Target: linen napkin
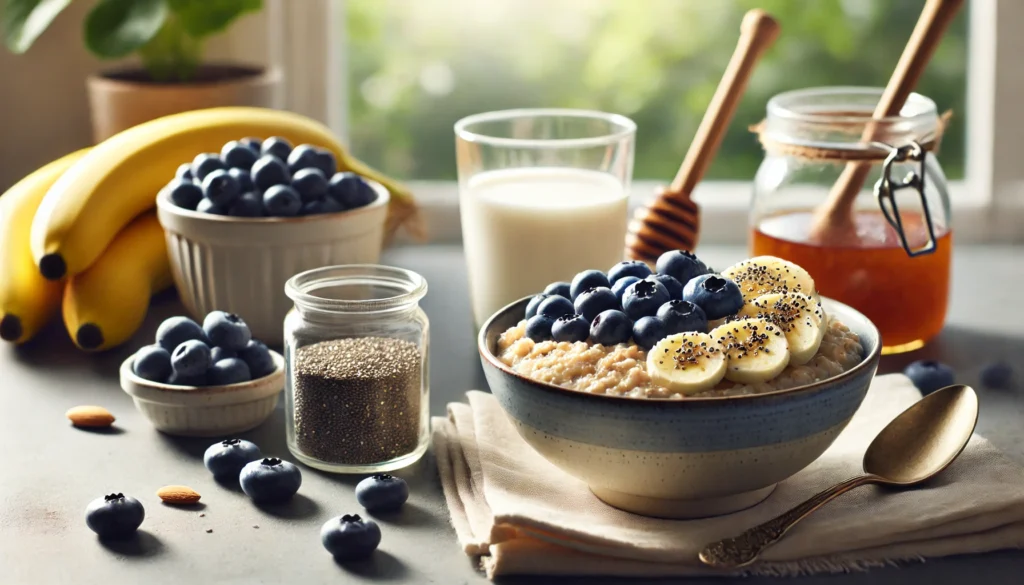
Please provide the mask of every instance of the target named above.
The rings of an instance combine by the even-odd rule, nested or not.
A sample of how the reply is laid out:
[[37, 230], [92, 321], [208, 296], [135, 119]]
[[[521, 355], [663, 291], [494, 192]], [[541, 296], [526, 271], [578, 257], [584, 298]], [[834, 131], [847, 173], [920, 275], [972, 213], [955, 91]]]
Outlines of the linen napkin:
[[[493, 396], [479, 391], [468, 392], [468, 404], [450, 403], [447, 416], [433, 419], [433, 442], [442, 485], [459, 542], [467, 554], [478, 557], [487, 577], [517, 574], [633, 576], [641, 577], [734, 574], [702, 566], [696, 555], [707, 543], [734, 535], [778, 515], [829, 486], [860, 473], [864, 450], [878, 431], [922, 396], [904, 375], [877, 376], [858, 412], [828, 451], [812, 465], [781, 484], [766, 501], [747, 510], [720, 517], [685, 521], [648, 518], [613, 509], [594, 497], [585, 484], [548, 462], [521, 439]], [[1024, 547], [1024, 470], [976, 434], [958, 460], [924, 487], [901, 492], [867, 485], [846, 493], [807, 518], [763, 554], [762, 560], [739, 573], [779, 576], [857, 570], [932, 557]]]

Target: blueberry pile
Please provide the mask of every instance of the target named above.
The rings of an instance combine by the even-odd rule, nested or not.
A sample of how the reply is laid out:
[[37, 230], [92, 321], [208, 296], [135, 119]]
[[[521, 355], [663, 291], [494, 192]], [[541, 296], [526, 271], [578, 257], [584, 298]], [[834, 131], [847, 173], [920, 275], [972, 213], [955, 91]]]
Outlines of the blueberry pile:
[[735, 314], [743, 306], [743, 297], [737, 284], [710, 269], [706, 264], [690, 252], [677, 250], [664, 253], [657, 261], [654, 272], [640, 260], [619, 262], [606, 273], [596, 270], [586, 270], [576, 275], [571, 282], [555, 282], [531, 299], [526, 308], [526, 336], [535, 341], [580, 342], [589, 340], [604, 345], [626, 343], [632, 338], [637, 345], [649, 349], [666, 336], [689, 331], [707, 332], [709, 322]]
[[272, 137], [262, 141], [256, 138], [246, 138], [225, 143], [220, 153], [200, 153], [192, 161], [180, 165], [174, 178], [165, 188], [172, 202], [180, 207], [205, 213], [238, 217], [290, 217], [347, 211], [368, 205], [378, 198], [376, 192], [362, 177], [350, 172], [337, 172], [337, 162], [332, 151], [306, 143], [294, 147], [284, 138]]
[[222, 311], [213, 311], [206, 316], [202, 326], [187, 317], [179, 316], [169, 318], [158, 327], [155, 344], [139, 348], [134, 358], [133, 371], [138, 377], [154, 382], [188, 386], [215, 386], [232, 384], [261, 378], [275, 371], [276, 365], [266, 345], [252, 338], [249, 328], [239, 316]]

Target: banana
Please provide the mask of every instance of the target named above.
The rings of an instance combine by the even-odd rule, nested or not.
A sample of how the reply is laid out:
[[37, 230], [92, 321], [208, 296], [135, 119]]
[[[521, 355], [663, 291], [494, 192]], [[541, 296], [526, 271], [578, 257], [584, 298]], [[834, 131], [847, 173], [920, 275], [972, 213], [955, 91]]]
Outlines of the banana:
[[730, 322], [711, 330], [710, 335], [722, 348], [727, 361], [727, 367], [724, 375], [726, 379], [737, 383], [750, 384], [771, 380], [781, 373], [789, 363], [790, 357], [787, 339], [779, 328], [763, 319], [748, 318]]
[[59, 311], [62, 283], [47, 281], [38, 272], [30, 248], [30, 227], [34, 216], [46, 192], [71, 165], [83, 156], [88, 148], [67, 155], [40, 168], [23, 178], [0, 197], [0, 339], [21, 344], [31, 338]]
[[672, 391], [684, 394], [691, 394], [710, 389], [720, 382], [726, 373], [726, 359], [721, 347], [709, 334], [696, 332], [683, 332], [666, 337], [657, 343], [647, 355], [647, 371], [653, 382]]
[[739, 286], [746, 302], [765, 294], [795, 292], [803, 293], [813, 298], [817, 298], [814, 280], [806, 270], [796, 264], [774, 256], [757, 256], [738, 263], [722, 271], [722, 275], [736, 282]]
[[99, 144], [67, 171], [48, 191], [35, 217], [31, 231], [32, 255], [42, 274], [52, 280], [82, 272], [92, 265], [114, 238], [133, 218], [154, 207], [157, 193], [175, 174], [176, 167], [203, 152], [219, 151], [224, 142], [248, 136], [281, 136], [294, 143], [310, 143], [333, 150], [340, 170], [347, 170], [377, 181], [390, 190], [393, 202], [389, 212], [389, 226], [395, 227], [416, 213], [412, 197], [406, 188], [355, 159], [324, 125], [300, 115], [271, 109], [243, 107], [223, 107], [191, 111], [159, 118], [128, 129]]
[[133, 221], [117, 235], [106, 250], [87, 270], [69, 278], [64, 291], [63, 303], [64, 321], [67, 330], [78, 348], [90, 351], [105, 350], [127, 341], [143, 322], [152, 295], [171, 285], [172, 279], [163, 231], [154, 212], [148, 212]]
[[778, 327], [784, 334], [787, 341], [790, 355], [790, 364], [799, 365], [807, 363], [815, 356], [821, 344], [825, 331], [823, 309], [817, 300], [800, 293], [791, 292], [782, 294], [769, 294], [758, 297], [743, 307], [740, 312], [741, 316], [763, 319]]

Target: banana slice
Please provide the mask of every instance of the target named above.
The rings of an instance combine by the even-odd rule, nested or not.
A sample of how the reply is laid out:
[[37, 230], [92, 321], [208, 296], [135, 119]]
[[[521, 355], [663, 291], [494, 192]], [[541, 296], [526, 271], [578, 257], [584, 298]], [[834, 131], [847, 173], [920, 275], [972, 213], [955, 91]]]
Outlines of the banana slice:
[[738, 263], [722, 271], [722, 275], [734, 281], [739, 285], [745, 301], [750, 301], [765, 294], [795, 292], [801, 293], [817, 299], [817, 293], [814, 281], [808, 272], [796, 264], [774, 256], [758, 256]]
[[800, 365], [807, 363], [815, 356], [821, 344], [825, 331], [824, 311], [817, 300], [800, 293], [791, 292], [782, 294], [769, 294], [758, 297], [743, 307], [740, 312], [740, 316], [762, 319], [771, 323], [782, 330], [789, 345], [790, 363]]
[[780, 328], [763, 319], [755, 318], [749, 318], [733, 321], [711, 330], [710, 335], [723, 349], [727, 360], [726, 379], [738, 383], [751, 384], [771, 380], [782, 372], [789, 363], [790, 354], [787, 340]]
[[726, 360], [721, 347], [709, 334], [696, 332], [683, 332], [666, 337], [657, 343], [649, 352], [647, 358], [647, 371], [654, 383], [682, 394], [692, 394], [713, 388], [721, 381], [726, 372]]

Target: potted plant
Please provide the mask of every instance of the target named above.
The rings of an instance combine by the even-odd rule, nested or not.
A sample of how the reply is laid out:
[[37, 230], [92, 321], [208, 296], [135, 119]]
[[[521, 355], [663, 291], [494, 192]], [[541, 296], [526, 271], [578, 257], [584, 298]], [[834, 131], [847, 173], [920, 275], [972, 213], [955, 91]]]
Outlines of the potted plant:
[[[202, 59], [203, 44], [207, 38], [223, 31], [240, 16], [262, 9], [262, 0], [99, 0], [85, 18], [83, 33], [86, 48], [99, 59], [115, 59], [137, 54], [142, 64], [90, 76], [88, 84], [94, 139], [98, 142], [124, 129], [161, 116], [194, 109], [234, 105], [271, 107], [280, 76], [277, 71], [235, 64], [204, 63]], [[24, 53], [72, 0], [5, 0], [0, 17], [5, 44], [14, 53]]]

